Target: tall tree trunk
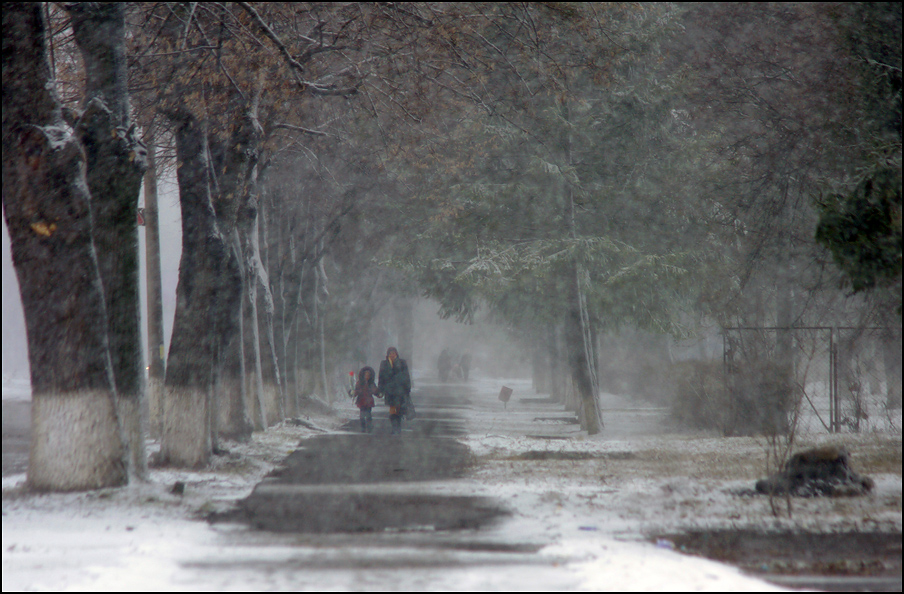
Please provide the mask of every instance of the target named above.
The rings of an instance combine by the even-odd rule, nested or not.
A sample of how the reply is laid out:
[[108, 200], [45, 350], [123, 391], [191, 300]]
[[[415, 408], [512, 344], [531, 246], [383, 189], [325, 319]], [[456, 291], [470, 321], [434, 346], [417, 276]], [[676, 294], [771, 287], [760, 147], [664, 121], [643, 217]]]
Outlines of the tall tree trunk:
[[[290, 308], [289, 318], [292, 322], [293, 338], [296, 344], [296, 353], [299, 371], [298, 375], [299, 393], [304, 397], [318, 393], [318, 385], [319, 367], [317, 363], [318, 346], [315, 339], [317, 335], [316, 312], [317, 286], [315, 263], [307, 256], [317, 251], [309, 244], [313, 235], [314, 222], [310, 213], [306, 212], [304, 218], [305, 229], [301, 235], [302, 241], [296, 241], [293, 250], [298, 253], [294, 258], [293, 270], [285, 276], [289, 282], [290, 296], [295, 296], [294, 305], [290, 299], [287, 304]], [[305, 206], [310, 212], [311, 205]]]
[[784, 227], [784, 231], [780, 233], [778, 245], [779, 254], [775, 278], [775, 320], [777, 328], [775, 360], [780, 388], [779, 397], [765, 413], [768, 431], [780, 434], [786, 434], [792, 427], [791, 413], [800, 402], [801, 397], [795, 388], [795, 374], [796, 370], [793, 326], [796, 320], [795, 296], [793, 286], [797, 282], [794, 261], [795, 248], [791, 240], [791, 230], [795, 225], [795, 211], [791, 206], [789, 182], [785, 179], [780, 187], [781, 218], [778, 223]]
[[[602, 427], [602, 417], [598, 397], [598, 386], [595, 375], [594, 353], [588, 308], [582, 286], [582, 271], [576, 258], [566, 268], [564, 280], [566, 309], [565, 316], [565, 345], [574, 389], [581, 403], [581, 427], [591, 435], [599, 433]], [[577, 239], [576, 215], [573, 191], [568, 182], [562, 179], [565, 211], [563, 215], [568, 236]], [[570, 168], [571, 158], [570, 138], [567, 125], [563, 133], [562, 145], [564, 161]], [[570, 121], [568, 98], [563, 98], [561, 105], [561, 116], [566, 123]]]
[[[317, 369], [321, 386], [320, 393], [324, 401], [332, 405], [333, 399], [326, 371], [324, 325], [324, 306], [328, 294], [327, 281], [322, 261], [318, 260], [313, 267], [314, 274], [313, 315], [313, 331], [311, 336], [316, 338], [316, 346], [311, 350], [316, 353]], [[314, 342], [312, 339], [312, 347]]]
[[[246, 384], [249, 390], [248, 401], [256, 429], [265, 429], [271, 423], [280, 420], [279, 415], [273, 411], [273, 398], [268, 396], [267, 383], [273, 393], [274, 382], [278, 387], [280, 375], [276, 357], [276, 342], [273, 331], [275, 306], [269, 283], [269, 278], [260, 255], [259, 220], [256, 197], [241, 212], [239, 225], [245, 261], [244, 266], [245, 282], [247, 287], [245, 303], [245, 327], [248, 333], [245, 342], [247, 351], [245, 360], [249, 365], [250, 371]], [[265, 377], [273, 379], [265, 384]]]
[[274, 329], [274, 315], [275, 309], [270, 289], [266, 282], [266, 277], [259, 274], [264, 271], [260, 269], [257, 278], [260, 284], [260, 290], [263, 298], [258, 302], [262, 307], [258, 307], [258, 325], [263, 329], [261, 340], [265, 342], [261, 345], [262, 359], [267, 364], [263, 366], [263, 376], [265, 388], [277, 402], [278, 422], [286, 417], [288, 409], [288, 394], [285, 389], [282, 362], [279, 357]]
[[[261, 208], [261, 196], [255, 196], [239, 214], [238, 226], [242, 240], [246, 289], [244, 309], [246, 380], [246, 405], [255, 431], [267, 428], [263, 364], [264, 350], [260, 329], [260, 311], [263, 291], [270, 292], [270, 278], [266, 267], [263, 262], [262, 251], [267, 249], [267, 236], [261, 237], [260, 228], [268, 223], [266, 217], [271, 211]], [[280, 287], [276, 289], [277, 297], [270, 293], [271, 306], [275, 308], [276, 326], [276, 347], [283, 348], [282, 334], [285, 330], [284, 317], [286, 311], [283, 278], [279, 277], [274, 282]], [[279, 233], [284, 222], [278, 214], [275, 218], [275, 233]], [[286, 354], [280, 351], [280, 359]]]
[[258, 305], [257, 284], [252, 277], [246, 255], [245, 269], [247, 289], [245, 295], [243, 311], [243, 319], [246, 375], [245, 377], [246, 405], [253, 429], [258, 430], [265, 430], [267, 425], [263, 400], [262, 366], [258, 317]]
[[316, 294], [317, 290], [316, 274], [311, 263], [303, 259], [301, 263], [302, 272], [300, 282], [299, 305], [299, 314], [301, 318], [296, 337], [299, 345], [303, 384], [303, 395], [313, 394], [324, 396], [320, 388], [320, 379], [318, 355], [319, 349], [317, 326]]
[[793, 409], [795, 394], [795, 367], [794, 334], [792, 328], [794, 320], [794, 309], [793, 292], [790, 285], [790, 279], [780, 279], [776, 288], [776, 324], [778, 328], [776, 332], [776, 340], [775, 363], [781, 393], [771, 402], [766, 405], [770, 409], [764, 411], [767, 431], [772, 434], [786, 434], [790, 427], [789, 411]]
[[[596, 385], [593, 372], [593, 351], [590, 345], [589, 331], [585, 317], [586, 310], [579, 301], [583, 298], [579, 287], [575, 286], [571, 295], [565, 322], [565, 342], [573, 386], [581, 405], [581, 420], [582, 428], [592, 435], [600, 432], [602, 424]], [[577, 285], [577, 277], [574, 284]]]
[[884, 370], [886, 393], [886, 405], [888, 409], [900, 409], [902, 405], [902, 335], [901, 328], [886, 327], [881, 333], [879, 347], [881, 351]]
[[3, 34], [2, 199], [26, 323], [33, 398], [28, 483], [34, 489], [65, 491], [121, 485], [128, 481], [128, 457], [118, 420], [115, 385], [107, 335], [108, 321], [98, 262], [92, 238], [93, 223], [83, 149], [62, 119], [46, 56], [44, 20], [41, 3], [10, 3], [3, 6]]
[[176, 310], [166, 372], [163, 432], [161, 447], [161, 461], [178, 466], [197, 467], [208, 463], [212, 451], [211, 402], [216, 364], [216, 341], [212, 331], [216, 327], [217, 293], [220, 288], [220, 269], [228, 256], [229, 246], [218, 228], [209, 185], [209, 155], [206, 131], [194, 116], [183, 112], [170, 115], [174, 125], [179, 163], [177, 174], [182, 215], [183, 246], [178, 279]]
[[[251, 433], [247, 404], [247, 372], [244, 351], [250, 343], [242, 337], [247, 326], [253, 336], [258, 334], [256, 315], [249, 320], [244, 315], [245, 305], [249, 298], [249, 292], [256, 289], [258, 267], [254, 267], [255, 277], [249, 275], [249, 267], [259, 260], [259, 247], [256, 243], [257, 236], [249, 237], [251, 230], [256, 231], [258, 164], [262, 133], [257, 117], [257, 93], [250, 105], [242, 103], [244, 113], [240, 123], [226, 143], [220, 143], [222, 163], [215, 168], [222, 173], [216, 181], [217, 193], [214, 201], [218, 222], [223, 233], [231, 233], [230, 256], [222, 268], [217, 337], [219, 341], [217, 385], [218, 403], [218, 433], [228, 437], [241, 440], [247, 439]], [[236, 95], [235, 102], [244, 101]], [[259, 365], [253, 367], [256, 373]]]
[[108, 334], [121, 420], [132, 458], [132, 469], [140, 476], [146, 475], [146, 465], [142, 411], [145, 385], [141, 345], [137, 211], [140, 188], [146, 164], [146, 151], [130, 122], [125, 44], [125, 9], [122, 3], [83, 3], [67, 3], [75, 39], [85, 65], [86, 77], [85, 110], [75, 128], [86, 151], [88, 184], [91, 195], [94, 220], [94, 239], [104, 288], [109, 327]]
[[[291, 339], [297, 317], [293, 315], [291, 321], [287, 321], [286, 310], [287, 293], [293, 296], [290, 300], [297, 301], [297, 285], [293, 292], [284, 287], [280, 299], [273, 293], [278, 284], [273, 282], [270, 273], [270, 257], [269, 231], [271, 227], [265, 215], [265, 211], [258, 208], [255, 219], [255, 237], [253, 243], [255, 248], [258, 286], [262, 298], [259, 302], [259, 312], [258, 323], [263, 325], [263, 333], [266, 343], [259, 346], [263, 356], [267, 356], [272, 371], [271, 377], [278, 387], [285, 416], [296, 416], [298, 409], [298, 397], [296, 380], [295, 344]], [[267, 168], [266, 165], [258, 175], [258, 186]], [[289, 259], [293, 262], [296, 256], [293, 249]], [[261, 204], [261, 197], [256, 204]]]
[[243, 333], [243, 298], [245, 282], [240, 264], [242, 249], [238, 230], [234, 228], [227, 244], [227, 254], [219, 269], [217, 306], [214, 322], [214, 336], [217, 344], [215, 386], [215, 401], [217, 415], [215, 419], [215, 436], [244, 442], [251, 437], [251, 425], [248, 418], [245, 397], [245, 375]]

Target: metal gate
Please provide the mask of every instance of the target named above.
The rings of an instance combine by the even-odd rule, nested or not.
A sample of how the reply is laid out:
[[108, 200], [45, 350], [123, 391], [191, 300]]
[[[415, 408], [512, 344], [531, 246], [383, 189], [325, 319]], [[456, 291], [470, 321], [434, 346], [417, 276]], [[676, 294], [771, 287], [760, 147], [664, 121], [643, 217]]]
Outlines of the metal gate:
[[731, 416], [736, 424], [750, 424], [752, 431], [784, 431], [793, 424], [799, 431], [857, 432], [868, 430], [901, 430], [901, 360], [900, 331], [886, 328], [816, 327], [736, 327], [723, 329], [723, 357], [733, 411]]

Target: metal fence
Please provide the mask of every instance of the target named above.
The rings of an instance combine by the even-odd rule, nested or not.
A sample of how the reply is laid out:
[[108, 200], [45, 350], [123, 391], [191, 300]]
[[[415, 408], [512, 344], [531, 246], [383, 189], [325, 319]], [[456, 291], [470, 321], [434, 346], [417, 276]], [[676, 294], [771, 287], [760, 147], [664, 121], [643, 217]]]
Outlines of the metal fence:
[[800, 431], [856, 432], [867, 431], [901, 431], [901, 352], [900, 331], [886, 328], [810, 327], [777, 328], [773, 327], [723, 328], [723, 357], [732, 410], [730, 416], [736, 432], [757, 431], [785, 431], [793, 424]]

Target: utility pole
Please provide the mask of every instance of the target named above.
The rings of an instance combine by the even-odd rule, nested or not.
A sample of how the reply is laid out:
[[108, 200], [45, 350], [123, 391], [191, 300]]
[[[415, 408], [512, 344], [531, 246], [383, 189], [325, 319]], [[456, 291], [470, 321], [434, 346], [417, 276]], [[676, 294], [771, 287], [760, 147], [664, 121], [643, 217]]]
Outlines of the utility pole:
[[152, 125], [145, 140], [147, 147], [148, 165], [144, 178], [144, 213], [146, 244], [147, 301], [148, 315], [148, 353], [149, 371], [148, 384], [149, 425], [152, 436], [161, 436], [165, 371], [165, 357], [163, 323], [159, 227], [157, 199], [156, 150], [155, 132]]

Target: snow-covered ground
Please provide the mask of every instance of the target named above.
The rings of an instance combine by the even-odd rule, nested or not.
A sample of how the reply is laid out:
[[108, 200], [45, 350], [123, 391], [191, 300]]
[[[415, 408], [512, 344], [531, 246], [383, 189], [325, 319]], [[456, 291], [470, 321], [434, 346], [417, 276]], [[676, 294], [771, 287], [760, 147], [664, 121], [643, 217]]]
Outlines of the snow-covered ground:
[[[476, 456], [475, 470], [469, 478], [428, 485], [429, 490], [493, 496], [513, 511], [511, 516], [489, 527], [456, 538], [507, 545], [492, 553], [489, 547], [428, 549], [441, 534], [380, 535], [271, 535], [228, 524], [208, 525], [202, 517], [248, 495], [255, 484], [304, 437], [335, 431], [343, 421], [357, 417], [355, 408], [343, 409], [338, 416], [306, 414], [309, 427], [284, 424], [255, 435], [249, 444], [226, 444], [231, 454], [218, 457], [212, 469], [194, 472], [152, 468], [148, 482], [91, 493], [38, 495], [23, 491], [24, 474], [2, 478], [2, 590], [237, 590], [256, 589], [336, 590], [769, 590], [775, 587], [726, 565], [682, 554], [661, 536], [695, 528], [804, 528], [808, 530], [901, 530], [901, 435], [881, 433], [838, 436], [815, 434], [802, 437], [799, 446], [842, 441], [853, 454], [854, 469], [876, 480], [874, 493], [860, 498], [794, 500], [791, 517], [774, 517], [767, 498], [735, 495], [765, 474], [767, 443], [761, 439], [662, 433], [660, 410], [642, 410], [618, 396], [604, 395], [605, 432], [591, 438], [563, 420], [562, 408], [533, 399], [528, 381], [477, 379], [468, 383], [474, 406], [465, 413], [470, 436], [463, 439]], [[3, 400], [28, 399], [28, 386], [3, 380]], [[506, 407], [496, 397], [503, 383], [515, 391]], [[177, 480], [186, 484], [184, 495], [173, 494], [170, 489]], [[529, 552], [514, 552], [518, 545], [533, 545]]]

